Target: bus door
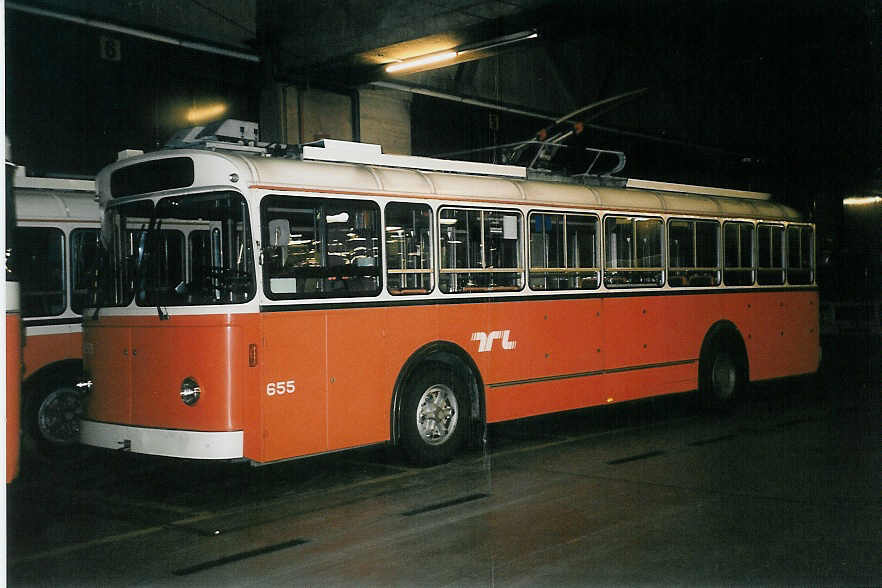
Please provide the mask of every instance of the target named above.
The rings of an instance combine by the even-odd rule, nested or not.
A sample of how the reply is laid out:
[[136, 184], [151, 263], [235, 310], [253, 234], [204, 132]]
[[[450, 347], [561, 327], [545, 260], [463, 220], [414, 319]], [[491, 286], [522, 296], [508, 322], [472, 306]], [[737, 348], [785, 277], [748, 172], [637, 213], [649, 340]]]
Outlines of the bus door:
[[327, 450], [327, 401], [328, 383], [325, 358], [326, 344], [326, 317], [324, 311], [296, 310], [261, 313], [262, 340], [261, 381], [255, 393], [260, 395], [263, 449], [262, 458], [267, 461], [285, 458], [295, 454], [310, 454]]

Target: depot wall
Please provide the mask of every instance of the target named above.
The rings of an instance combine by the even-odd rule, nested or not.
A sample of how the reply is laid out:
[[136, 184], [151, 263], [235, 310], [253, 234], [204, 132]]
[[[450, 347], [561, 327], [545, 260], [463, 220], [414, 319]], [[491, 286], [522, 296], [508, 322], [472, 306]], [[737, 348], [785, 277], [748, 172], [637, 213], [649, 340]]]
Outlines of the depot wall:
[[353, 91], [338, 91], [291, 85], [277, 84], [262, 90], [261, 98], [260, 123], [262, 139], [270, 142], [306, 143], [325, 138], [378, 144], [382, 145], [384, 153], [412, 155], [411, 132], [411, 95], [391, 90], [361, 88]]

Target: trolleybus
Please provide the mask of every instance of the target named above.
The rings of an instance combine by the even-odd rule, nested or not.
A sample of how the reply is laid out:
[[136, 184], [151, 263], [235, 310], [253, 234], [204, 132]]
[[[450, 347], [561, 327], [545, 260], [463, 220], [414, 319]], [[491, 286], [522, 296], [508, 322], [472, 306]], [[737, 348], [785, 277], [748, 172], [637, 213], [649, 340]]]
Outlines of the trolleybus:
[[[5, 253], [4, 257], [5, 277], [5, 351], [6, 385], [5, 413], [6, 421], [6, 480], [8, 484], [17, 477], [19, 470], [20, 446], [20, 391], [22, 366], [21, 361], [21, 330], [19, 296], [19, 286], [16, 271], [16, 252], [14, 231], [16, 220], [16, 211], [12, 188], [12, 178], [15, 167], [6, 159], [5, 166]], [[8, 153], [9, 147], [7, 142], [6, 148]]]
[[331, 141], [284, 150], [247, 141], [223, 142], [219, 133], [189, 148], [163, 150], [118, 161], [101, 171], [96, 181], [104, 213], [102, 240], [107, 250], [95, 306], [85, 312], [84, 355], [91, 387], [80, 439], [88, 445], [166, 456], [207, 459], [243, 459], [263, 463], [386, 442], [397, 443], [414, 462], [430, 465], [447, 460], [484, 424], [697, 389], [710, 404], [727, 405], [740, 395], [748, 382], [816, 372], [819, 360], [818, 299], [814, 275], [814, 227], [793, 210], [757, 193], [627, 180], [532, 177], [525, 168], [384, 154], [377, 145]]
[[82, 406], [82, 393], [75, 385], [82, 380], [82, 311], [86, 298], [88, 272], [95, 265], [100, 223], [100, 214], [93, 180], [34, 177], [27, 176], [25, 168], [18, 166], [14, 179], [14, 190], [19, 222], [14, 232], [18, 247], [21, 311], [25, 332], [23, 355], [24, 369], [22, 387], [22, 429], [39, 456], [51, 458], [67, 457], [76, 450]]

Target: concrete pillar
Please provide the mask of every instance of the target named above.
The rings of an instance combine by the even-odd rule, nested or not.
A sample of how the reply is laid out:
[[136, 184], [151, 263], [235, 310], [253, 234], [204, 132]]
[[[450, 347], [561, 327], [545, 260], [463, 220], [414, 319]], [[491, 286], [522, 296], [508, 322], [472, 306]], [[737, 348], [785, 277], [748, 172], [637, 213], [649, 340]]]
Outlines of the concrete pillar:
[[373, 143], [382, 145], [384, 153], [390, 153], [408, 155], [412, 154], [411, 147], [411, 114], [410, 110], [412, 95], [408, 93], [383, 89], [361, 89], [359, 92], [361, 141], [367, 143]]

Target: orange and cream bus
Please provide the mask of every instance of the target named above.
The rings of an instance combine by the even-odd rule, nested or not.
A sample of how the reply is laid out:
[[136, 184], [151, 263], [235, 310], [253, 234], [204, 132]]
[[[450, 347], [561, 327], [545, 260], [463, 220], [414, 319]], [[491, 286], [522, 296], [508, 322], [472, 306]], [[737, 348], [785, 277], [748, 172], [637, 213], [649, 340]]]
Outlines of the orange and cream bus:
[[6, 420], [6, 483], [13, 482], [19, 472], [20, 450], [20, 423], [21, 349], [21, 325], [19, 287], [15, 264], [16, 252], [14, 231], [16, 220], [16, 211], [12, 188], [12, 178], [15, 166], [6, 161], [5, 166], [5, 255], [4, 259], [5, 275], [5, 351], [6, 385], [5, 414]]
[[[751, 381], [815, 373], [819, 362], [818, 299], [814, 275], [814, 229], [796, 211], [755, 193], [629, 180], [610, 186], [592, 185], [584, 178], [534, 180], [525, 168], [383, 154], [379, 146], [329, 140], [283, 151], [251, 142], [225, 143], [213, 135], [194, 148], [169, 149], [122, 160], [102, 170], [96, 181], [104, 215], [102, 240], [107, 250], [96, 307], [85, 312], [84, 357], [91, 385], [80, 439], [88, 445], [177, 457], [269, 462], [385, 442], [399, 444], [413, 461], [427, 465], [447, 460], [483, 424], [697, 389], [712, 404], [729, 405]], [[172, 246], [162, 232], [171, 226], [187, 227]]]
[[86, 294], [87, 273], [95, 264], [101, 218], [93, 180], [29, 177], [24, 168], [18, 167], [14, 179], [14, 189], [18, 218], [15, 236], [18, 247], [18, 271], [21, 288], [21, 312], [25, 330], [23, 353], [24, 369], [22, 387], [22, 429], [39, 454], [45, 457], [58, 458], [75, 451], [82, 408], [82, 393], [76, 386], [82, 379], [82, 312]]

